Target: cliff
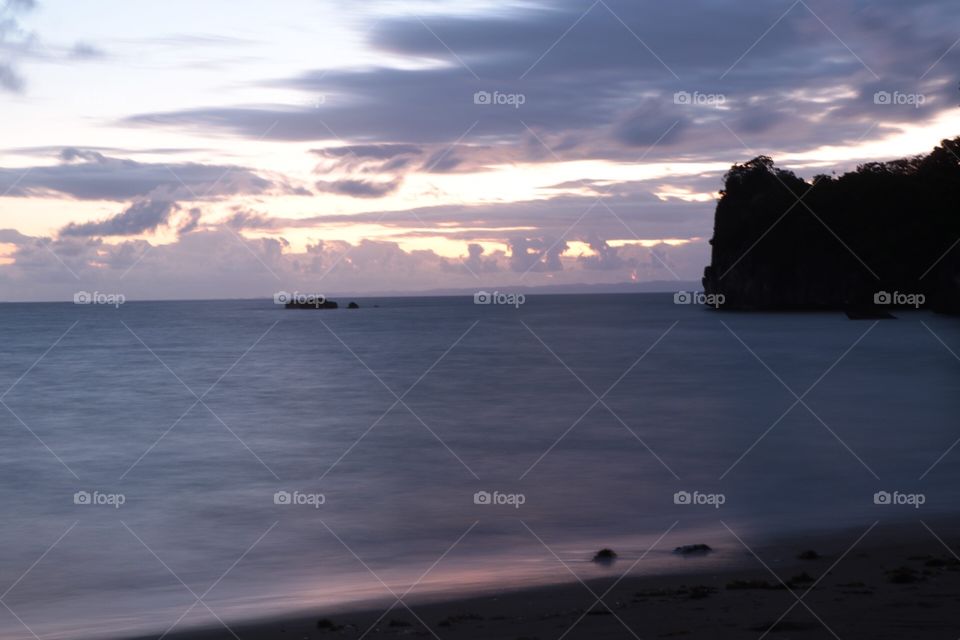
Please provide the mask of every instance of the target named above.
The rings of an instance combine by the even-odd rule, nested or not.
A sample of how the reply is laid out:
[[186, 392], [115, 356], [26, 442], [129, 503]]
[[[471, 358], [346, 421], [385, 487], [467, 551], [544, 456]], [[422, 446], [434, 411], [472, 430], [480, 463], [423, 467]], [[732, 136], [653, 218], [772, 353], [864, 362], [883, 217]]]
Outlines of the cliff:
[[730, 168], [716, 210], [711, 263], [704, 272], [704, 292], [724, 295], [727, 309], [859, 309], [877, 306], [920, 306], [954, 314], [960, 310], [960, 137], [943, 142], [929, 154], [886, 162], [865, 164], [839, 177], [819, 175], [809, 182], [777, 166], [765, 155]]

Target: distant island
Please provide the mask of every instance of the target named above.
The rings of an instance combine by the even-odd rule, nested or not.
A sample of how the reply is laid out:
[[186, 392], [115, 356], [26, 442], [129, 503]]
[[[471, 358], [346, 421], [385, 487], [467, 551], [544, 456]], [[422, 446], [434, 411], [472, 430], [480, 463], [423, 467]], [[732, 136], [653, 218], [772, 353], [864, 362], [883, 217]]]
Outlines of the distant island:
[[777, 166], [765, 155], [732, 167], [724, 177], [724, 188], [716, 209], [711, 264], [704, 270], [703, 287], [706, 294], [722, 294], [727, 309], [826, 309], [859, 310], [883, 307], [923, 307], [946, 313], [960, 313], [960, 137], [944, 141], [929, 154], [885, 162], [871, 162], [841, 176], [817, 175], [809, 182]]

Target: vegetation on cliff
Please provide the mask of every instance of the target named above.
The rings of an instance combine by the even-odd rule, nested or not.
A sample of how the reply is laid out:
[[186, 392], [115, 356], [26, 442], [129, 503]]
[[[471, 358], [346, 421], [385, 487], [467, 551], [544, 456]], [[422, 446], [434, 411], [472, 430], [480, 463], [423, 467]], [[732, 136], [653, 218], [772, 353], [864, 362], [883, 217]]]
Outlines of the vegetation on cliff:
[[922, 298], [921, 305], [945, 312], [960, 313], [960, 137], [944, 141], [929, 154], [885, 162], [871, 162], [839, 177], [819, 175], [809, 182], [788, 171], [776, 167], [772, 159], [764, 155], [729, 169], [716, 211], [711, 265], [706, 268], [703, 282], [706, 293], [724, 294], [726, 308], [791, 309], [856, 309], [881, 304], [910, 304]]

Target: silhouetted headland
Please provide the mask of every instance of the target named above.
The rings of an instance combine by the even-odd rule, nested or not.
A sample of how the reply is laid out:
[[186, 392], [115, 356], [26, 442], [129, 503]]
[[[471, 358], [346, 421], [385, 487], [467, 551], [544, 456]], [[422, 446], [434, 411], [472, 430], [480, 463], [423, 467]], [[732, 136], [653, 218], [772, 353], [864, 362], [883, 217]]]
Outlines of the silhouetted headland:
[[705, 269], [703, 284], [706, 294], [723, 294], [727, 309], [841, 309], [860, 315], [883, 314], [885, 309], [900, 307], [928, 308], [945, 313], [960, 313], [960, 211], [960, 137], [944, 141], [929, 154], [885, 162], [870, 162], [840, 176], [816, 175], [810, 183], [787, 170], [777, 168], [772, 159], [764, 155], [729, 169], [716, 211], [711, 264]]

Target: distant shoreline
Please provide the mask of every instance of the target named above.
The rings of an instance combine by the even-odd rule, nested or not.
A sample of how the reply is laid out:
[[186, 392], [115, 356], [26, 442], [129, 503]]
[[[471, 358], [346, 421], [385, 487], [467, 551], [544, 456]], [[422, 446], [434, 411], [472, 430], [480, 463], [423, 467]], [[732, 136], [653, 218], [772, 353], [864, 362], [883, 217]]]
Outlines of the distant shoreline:
[[[547, 296], [578, 295], [610, 295], [665, 294], [680, 291], [697, 291], [702, 288], [698, 281], [656, 281], [637, 283], [618, 283], [593, 285], [585, 284], [537, 286], [485, 285], [467, 289], [434, 289], [421, 291], [369, 292], [317, 291], [332, 299], [345, 298], [360, 300], [403, 298], [440, 298], [471, 297], [479, 290], [518, 292]], [[273, 294], [270, 292], [255, 296], [214, 298], [185, 298], [151, 299], [129, 298], [129, 302], [198, 302], [261, 301], [271, 299]], [[0, 301], [0, 304], [43, 304], [72, 303], [72, 294], [61, 299], [47, 300], [18, 300]]]

